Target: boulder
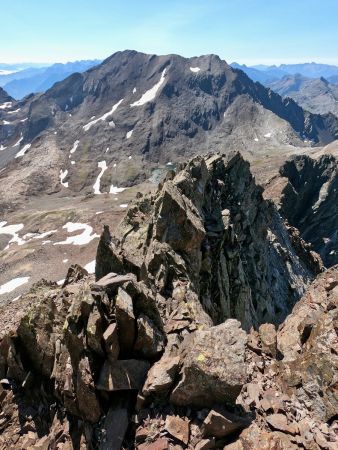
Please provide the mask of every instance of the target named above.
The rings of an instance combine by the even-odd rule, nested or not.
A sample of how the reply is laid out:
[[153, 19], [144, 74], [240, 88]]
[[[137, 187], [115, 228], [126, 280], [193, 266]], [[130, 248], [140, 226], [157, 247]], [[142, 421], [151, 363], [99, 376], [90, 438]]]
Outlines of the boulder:
[[166, 396], [169, 392], [173, 384], [180, 367], [180, 357], [163, 356], [161, 359], [152, 366], [148, 373], [147, 378], [142, 391], [145, 396], [148, 396], [152, 394], [160, 396]]
[[199, 330], [191, 334], [183, 344], [182, 353], [182, 359], [181, 380], [174, 389], [170, 398], [171, 402], [177, 405], [190, 405], [200, 407], [211, 406], [216, 403], [234, 403], [247, 378], [245, 359], [245, 351], [247, 340], [246, 332], [240, 328], [240, 323], [232, 318], [222, 324], [205, 330]]
[[259, 336], [263, 352], [271, 356], [276, 357], [277, 349], [277, 335], [275, 326], [272, 324], [262, 324], [259, 328]]

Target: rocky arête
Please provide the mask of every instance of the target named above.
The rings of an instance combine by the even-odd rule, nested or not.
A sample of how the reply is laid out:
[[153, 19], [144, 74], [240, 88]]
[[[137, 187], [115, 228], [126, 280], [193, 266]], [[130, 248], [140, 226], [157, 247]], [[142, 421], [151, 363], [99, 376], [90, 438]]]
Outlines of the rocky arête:
[[106, 226], [97, 249], [96, 279], [79, 266], [72, 266], [62, 287], [42, 280], [18, 302], [1, 311], [3, 322], [0, 347], [1, 405], [2, 448], [66, 449], [81, 448], [158, 450], [175, 449], [337, 449], [337, 380], [338, 374], [337, 339], [338, 269], [334, 267], [324, 273], [320, 257], [311, 251], [294, 228], [285, 225], [275, 206], [262, 198], [262, 189], [255, 184], [248, 165], [239, 154], [198, 157], [181, 166], [177, 173], [169, 172], [154, 195], [138, 196], [113, 237]]

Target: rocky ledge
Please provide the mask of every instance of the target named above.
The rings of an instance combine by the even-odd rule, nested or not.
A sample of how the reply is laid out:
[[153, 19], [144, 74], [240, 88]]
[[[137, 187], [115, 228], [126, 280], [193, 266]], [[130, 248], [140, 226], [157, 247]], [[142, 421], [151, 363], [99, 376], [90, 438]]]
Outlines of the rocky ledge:
[[170, 173], [154, 196], [140, 197], [130, 208], [115, 237], [111, 237], [107, 226], [101, 237], [96, 258], [96, 279], [79, 266], [72, 266], [62, 287], [42, 280], [28, 294], [1, 312], [3, 325], [0, 336], [0, 400], [2, 408], [0, 419], [2, 449], [137, 449], [141, 450], [218, 449], [337, 449], [338, 371], [337, 331], [338, 297], [338, 267], [320, 274], [297, 303], [309, 283], [322, 269], [320, 258], [309, 250], [295, 229], [286, 227], [272, 203], [263, 200], [261, 189], [255, 185], [247, 163], [237, 154], [226, 159], [220, 156], [193, 159], [176, 174]]

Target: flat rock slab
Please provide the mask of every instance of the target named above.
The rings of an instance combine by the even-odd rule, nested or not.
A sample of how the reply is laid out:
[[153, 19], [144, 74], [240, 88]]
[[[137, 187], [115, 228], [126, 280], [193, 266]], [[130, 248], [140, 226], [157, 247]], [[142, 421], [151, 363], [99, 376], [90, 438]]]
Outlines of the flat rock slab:
[[91, 286], [93, 290], [101, 290], [107, 288], [112, 288], [117, 287], [128, 281], [133, 281], [135, 277], [134, 276], [130, 274], [124, 275], [119, 275], [115, 273], [111, 272], [103, 277]]
[[100, 374], [99, 380], [97, 385], [97, 389], [107, 391], [132, 390], [138, 390], [142, 387], [149, 369], [150, 365], [147, 361], [131, 359], [129, 360], [105, 361]]

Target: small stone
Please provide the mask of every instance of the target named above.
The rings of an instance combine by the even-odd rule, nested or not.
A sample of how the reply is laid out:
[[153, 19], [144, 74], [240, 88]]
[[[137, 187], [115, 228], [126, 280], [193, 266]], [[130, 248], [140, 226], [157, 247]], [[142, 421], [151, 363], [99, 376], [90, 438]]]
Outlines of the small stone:
[[165, 429], [174, 437], [185, 444], [188, 444], [189, 438], [189, 421], [181, 418], [177, 416], [167, 416], [166, 418], [165, 425]]
[[274, 429], [292, 434], [294, 435], [298, 432], [298, 428], [297, 424], [293, 423], [289, 425], [288, 425], [286, 416], [282, 414], [274, 414], [269, 416], [268, 417], [267, 415], [266, 420]]
[[237, 417], [233, 415], [227, 414], [228, 417], [213, 410], [211, 410], [206, 418], [203, 423], [203, 436], [213, 436], [217, 438], [221, 438], [229, 435], [245, 427], [244, 421]]
[[36, 442], [33, 447], [34, 450], [48, 450], [49, 448], [50, 443], [50, 439], [48, 436], [44, 436]]
[[195, 449], [196, 450], [210, 450], [215, 448], [215, 438], [207, 438], [209, 439], [204, 439], [196, 444]]
[[169, 450], [169, 444], [167, 439], [163, 438], [159, 438], [154, 442], [144, 443], [138, 446], [137, 449], [138, 450]]
[[136, 443], [140, 443], [144, 442], [147, 438], [149, 434], [149, 430], [147, 428], [140, 426], [136, 431], [135, 435], [135, 439]]

